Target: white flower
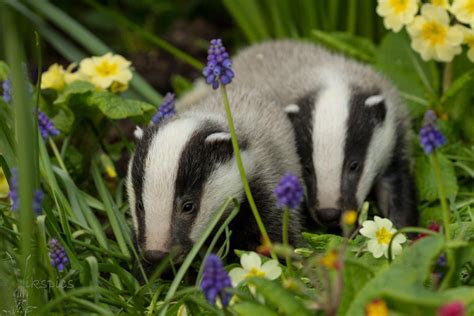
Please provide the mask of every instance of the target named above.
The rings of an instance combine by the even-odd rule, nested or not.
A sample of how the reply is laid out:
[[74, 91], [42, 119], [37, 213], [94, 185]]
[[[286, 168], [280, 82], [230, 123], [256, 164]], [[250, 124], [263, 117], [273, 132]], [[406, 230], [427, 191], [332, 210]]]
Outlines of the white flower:
[[454, 56], [462, 52], [461, 45], [463, 38], [462, 28], [458, 25], [454, 26], [449, 25], [450, 21], [448, 12], [440, 7], [429, 4], [422, 5], [421, 16], [415, 17], [414, 21], [406, 28], [412, 39], [411, 45], [414, 50], [420, 53], [422, 58], [426, 61], [432, 59], [444, 62], [448, 62], [452, 60]]
[[412, 22], [418, 10], [418, 0], [378, 0], [378, 4], [376, 10], [377, 14], [384, 18], [384, 24], [387, 29], [391, 29], [396, 32], [400, 31], [403, 26]]
[[455, 16], [458, 20], [464, 23], [470, 24], [470, 26], [474, 28], [474, 0], [454, 0], [450, 10]]
[[[379, 258], [383, 255], [388, 258], [388, 250], [390, 241], [397, 230], [393, 226], [392, 222], [385, 218], [381, 218], [375, 215], [374, 221], [368, 220], [363, 223], [360, 232], [362, 235], [370, 239], [368, 242], [368, 250], [372, 253], [375, 258]], [[406, 241], [406, 237], [402, 234], [398, 234], [394, 239], [392, 243], [392, 255], [393, 257], [401, 253], [402, 249], [401, 244]]]
[[229, 274], [231, 278], [233, 286], [237, 285], [245, 279], [249, 277], [255, 277], [253, 276], [262, 277], [271, 280], [278, 278], [281, 274], [282, 270], [279, 266], [277, 260], [270, 260], [266, 262], [262, 265], [261, 259], [257, 253], [253, 252], [250, 252], [241, 256], [241, 262], [242, 268], [238, 267], [231, 270]]
[[466, 28], [468, 27], [463, 27], [464, 39], [464, 43], [466, 43], [467, 44], [469, 49], [468, 48], [467, 56], [473, 63], [474, 61], [474, 29]]

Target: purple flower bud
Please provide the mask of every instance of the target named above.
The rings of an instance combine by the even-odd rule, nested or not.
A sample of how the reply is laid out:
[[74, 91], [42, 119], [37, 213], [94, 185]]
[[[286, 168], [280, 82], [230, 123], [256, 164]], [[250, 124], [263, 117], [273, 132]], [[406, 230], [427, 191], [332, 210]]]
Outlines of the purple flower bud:
[[303, 200], [304, 190], [300, 183], [299, 179], [291, 173], [287, 173], [286, 175], [282, 177], [280, 181], [276, 187], [274, 193], [277, 199], [277, 203], [278, 207], [283, 208], [287, 207], [291, 209], [297, 209]]
[[10, 183], [9, 182], [10, 190], [9, 195], [12, 205], [12, 210], [16, 212], [19, 208], [19, 196], [18, 192], [19, 188], [18, 179], [18, 172], [17, 168], [13, 168], [9, 171], [11, 172]]
[[44, 198], [44, 193], [39, 189], [35, 191], [33, 201], [33, 210], [36, 214], [37, 215], [41, 214], [41, 205]]
[[210, 41], [210, 46], [208, 50], [208, 56], [207, 58], [208, 62], [202, 73], [206, 79], [206, 83], [211, 84], [214, 90], [219, 87], [219, 84], [226, 85], [230, 83], [234, 77], [234, 73], [232, 70], [232, 63], [227, 52], [220, 39], [214, 39]]
[[167, 93], [164, 98], [163, 101], [155, 115], [153, 116], [152, 121], [155, 124], [157, 124], [164, 119], [172, 116], [176, 114], [175, 103], [175, 95], [172, 93]]
[[420, 143], [425, 153], [426, 154], [430, 154], [436, 149], [444, 145], [447, 141], [444, 135], [437, 129], [436, 124], [437, 118], [435, 113], [431, 109], [425, 113], [423, 124], [424, 124], [420, 130], [419, 135]]
[[53, 122], [51, 121], [47, 115], [40, 111], [38, 111], [38, 123], [41, 135], [43, 139], [43, 140], [47, 140], [49, 137], [53, 137], [59, 135], [60, 132], [56, 129]]
[[51, 249], [49, 254], [50, 260], [51, 265], [55, 268], [60, 272], [64, 270], [66, 265], [69, 261], [67, 254], [64, 248], [59, 242], [58, 240], [53, 238], [49, 242], [50, 249]]
[[219, 297], [223, 306], [227, 306], [229, 302], [232, 294], [225, 290], [232, 287], [231, 279], [228, 274], [225, 270], [223, 266], [222, 262], [218, 256], [213, 254], [207, 256], [204, 266], [204, 270], [201, 285], [201, 289], [210, 304], [215, 304], [216, 298]]
[[7, 79], [8, 80], [3, 81], [2, 86], [3, 93], [2, 97], [5, 102], [8, 103], [10, 102], [12, 98], [11, 95], [11, 81]]

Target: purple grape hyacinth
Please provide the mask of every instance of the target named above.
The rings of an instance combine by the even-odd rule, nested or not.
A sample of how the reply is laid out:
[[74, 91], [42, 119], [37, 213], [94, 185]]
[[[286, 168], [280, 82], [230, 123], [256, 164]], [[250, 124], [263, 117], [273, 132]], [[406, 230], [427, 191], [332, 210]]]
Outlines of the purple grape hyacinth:
[[286, 173], [280, 180], [274, 191], [274, 193], [277, 199], [277, 203], [278, 207], [283, 208], [287, 207], [291, 209], [295, 209], [298, 208], [303, 199], [304, 190], [300, 183], [299, 179], [291, 173]]
[[8, 103], [10, 102], [12, 98], [11, 95], [11, 82], [8, 78], [7, 80], [3, 81], [2, 86], [3, 93], [2, 97], [5, 102]]
[[49, 254], [50, 260], [50, 262], [53, 268], [57, 268], [59, 272], [62, 272], [65, 268], [67, 264], [69, 261], [69, 259], [66, 252], [64, 248], [59, 242], [58, 240], [53, 238], [49, 242], [50, 250]]
[[436, 149], [444, 145], [447, 141], [444, 135], [440, 132], [436, 126], [437, 117], [434, 111], [428, 110], [425, 114], [422, 127], [419, 133], [420, 142], [425, 154], [430, 154]]
[[172, 116], [176, 114], [175, 103], [175, 95], [172, 93], [168, 92], [165, 96], [162, 103], [154, 116], [153, 115], [152, 122], [157, 125], [160, 121], [164, 119]]
[[13, 168], [9, 171], [11, 172], [10, 182], [9, 184], [10, 188], [9, 197], [11, 201], [12, 205], [12, 210], [16, 212], [19, 208], [19, 196], [18, 191], [19, 187], [18, 182], [18, 172], [17, 168]]
[[41, 135], [44, 140], [46, 140], [50, 137], [57, 136], [60, 132], [55, 128], [54, 124], [46, 114], [40, 111], [38, 111], [38, 123], [40, 130]]
[[38, 215], [41, 214], [42, 204], [42, 202], [44, 198], [44, 193], [39, 189], [35, 191], [33, 199], [33, 210], [37, 216]]
[[206, 79], [206, 83], [211, 84], [213, 89], [217, 89], [219, 86], [219, 84], [226, 85], [230, 83], [234, 77], [234, 72], [232, 68], [232, 63], [230, 59], [229, 55], [226, 50], [222, 43], [221, 39], [214, 39], [210, 41], [210, 46], [208, 50], [208, 61], [202, 73]]
[[225, 270], [222, 262], [218, 256], [213, 254], [207, 256], [204, 266], [203, 276], [201, 284], [201, 289], [210, 304], [215, 304], [216, 298], [219, 297], [223, 306], [227, 306], [231, 298], [231, 293], [227, 292], [225, 288], [232, 288], [232, 283], [230, 277]]

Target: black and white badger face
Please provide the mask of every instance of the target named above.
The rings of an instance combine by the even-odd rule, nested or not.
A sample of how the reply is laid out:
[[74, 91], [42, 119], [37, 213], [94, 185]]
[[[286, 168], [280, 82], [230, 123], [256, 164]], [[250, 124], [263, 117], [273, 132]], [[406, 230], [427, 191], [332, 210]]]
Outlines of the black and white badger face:
[[301, 140], [304, 145], [299, 147], [299, 153], [305, 167], [304, 176], [308, 190], [308, 203], [311, 215], [318, 223], [329, 227], [339, 225], [342, 211], [352, 209], [357, 210], [366, 198], [373, 186], [375, 180], [390, 159], [395, 137], [395, 127], [393, 116], [386, 104], [385, 98], [375, 89], [368, 89], [350, 85], [336, 76], [332, 78], [329, 74], [326, 78], [326, 85], [314, 92], [310, 93], [286, 108], [287, 113], [295, 126], [304, 126], [308, 128], [296, 128], [297, 137]]
[[[127, 185], [137, 242], [147, 260], [151, 262], [158, 261], [173, 248], [179, 248], [179, 257], [183, 257], [193, 245], [221, 205], [231, 196], [240, 199], [243, 191], [238, 170], [234, 160], [230, 135], [223, 126], [208, 118], [181, 117], [147, 129], [137, 145], [137, 150], [130, 164]], [[242, 142], [241, 147], [244, 164], [249, 160], [251, 153], [246, 150], [246, 143]], [[246, 165], [247, 172], [251, 172], [251, 167]]]

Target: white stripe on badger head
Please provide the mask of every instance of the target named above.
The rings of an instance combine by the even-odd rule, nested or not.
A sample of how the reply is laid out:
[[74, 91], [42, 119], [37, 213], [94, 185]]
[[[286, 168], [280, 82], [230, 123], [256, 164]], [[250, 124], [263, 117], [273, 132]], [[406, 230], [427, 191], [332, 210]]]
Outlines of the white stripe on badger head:
[[[242, 202], [243, 198], [243, 187], [240, 175], [235, 158], [232, 159], [218, 167], [209, 177], [204, 186], [198, 214], [193, 224], [190, 234], [190, 238], [194, 243], [198, 240], [214, 215], [229, 197], [233, 197]], [[255, 165], [253, 155], [251, 151], [242, 151], [241, 155], [245, 170], [248, 177], [253, 173]]]
[[360, 207], [364, 201], [373, 185], [375, 177], [379, 174], [379, 172], [385, 168], [387, 163], [389, 163], [395, 144], [396, 137], [394, 113], [393, 112], [394, 106], [386, 103], [386, 115], [383, 123], [375, 128], [367, 151], [362, 174], [358, 184], [356, 195], [357, 201]]
[[346, 83], [340, 78], [330, 75], [325, 77], [326, 85], [321, 91], [317, 99], [313, 113], [313, 162], [315, 169], [317, 185], [318, 208], [338, 208], [338, 201], [341, 196], [341, 179], [344, 157], [344, 150], [347, 126], [347, 121], [350, 109], [349, 103], [350, 97], [350, 92]]
[[180, 160], [184, 148], [199, 125], [199, 121], [191, 118], [177, 120], [171, 122], [160, 129], [150, 145], [149, 151], [146, 160], [143, 193], [145, 230], [145, 250], [168, 251], [169, 247], [171, 221], [174, 205], [175, 183]]

